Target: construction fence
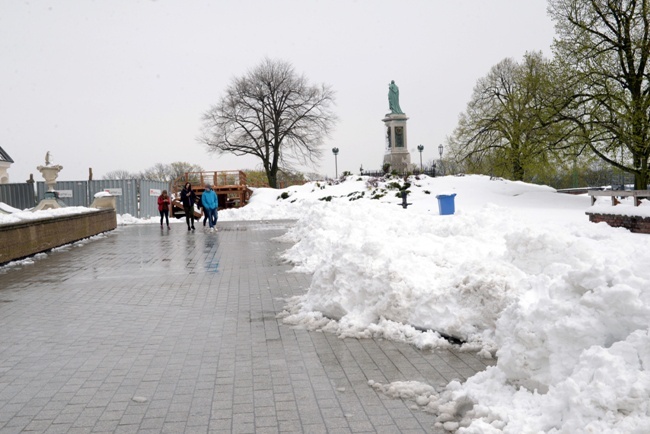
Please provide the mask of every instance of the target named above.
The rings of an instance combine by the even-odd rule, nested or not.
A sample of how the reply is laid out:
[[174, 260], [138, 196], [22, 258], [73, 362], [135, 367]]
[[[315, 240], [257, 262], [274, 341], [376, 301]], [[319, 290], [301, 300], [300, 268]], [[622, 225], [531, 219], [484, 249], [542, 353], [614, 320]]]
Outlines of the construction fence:
[[[163, 190], [169, 190], [169, 182], [132, 179], [130, 180], [103, 180], [81, 181], [56, 181], [55, 189], [60, 200], [67, 206], [89, 206], [92, 202], [96, 193], [101, 192], [107, 192], [116, 197], [117, 214], [129, 214], [138, 218], [147, 218], [159, 215], [157, 205], [157, 199]], [[46, 186], [44, 182], [37, 182], [35, 190], [33, 183], [7, 184], [0, 184], [0, 201], [18, 209], [28, 209], [33, 207], [43, 198], [46, 191]]]

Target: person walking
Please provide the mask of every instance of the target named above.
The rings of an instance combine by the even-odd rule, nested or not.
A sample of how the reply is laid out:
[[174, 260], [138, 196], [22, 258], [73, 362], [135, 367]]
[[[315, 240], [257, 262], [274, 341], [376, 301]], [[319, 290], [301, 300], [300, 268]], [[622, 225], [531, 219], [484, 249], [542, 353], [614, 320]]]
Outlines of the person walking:
[[170, 230], [169, 221], [169, 213], [170, 199], [166, 190], [163, 190], [161, 195], [157, 199], [159, 214], [160, 212], [160, 222], [161, 230], [163, 227], [163, 217], [166, 221], [167, 229]]
[[[205, 228], [208, 217], [208, 216], [206, 212], [204, 206], [203, 208], [202, 200], [199, 198], [197, 201], [197, 205], [198, 207], [201, 211], [203, 218], [203, 225]], [[201, 219], [199, 217], [199, 219], [197, 221]]]
[[216, 225], [218, 217], [217, 211], [218, 203], [218, 199], [216, 193], [212, 189], [212, 187], [206, 183], [205, 190], [202, 195], [201, 200], [204, 210], [208, 219], [209, 224], [210, 232], [216, 231]]
[[195, 229], [194, 224], [194, 204], [196, 201], [196, 196], [191, 186], [191, 182], [186, 182], [181, 192], [181, 201], [184, 209], [188, 231]]

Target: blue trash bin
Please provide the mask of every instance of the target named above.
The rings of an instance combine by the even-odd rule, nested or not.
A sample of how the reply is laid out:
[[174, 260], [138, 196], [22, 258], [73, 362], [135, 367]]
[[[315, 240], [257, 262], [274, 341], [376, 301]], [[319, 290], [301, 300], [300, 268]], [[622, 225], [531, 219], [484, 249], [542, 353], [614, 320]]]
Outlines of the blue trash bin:
[[455, 193], [451, 194], [445, 194], [437, 195], [436, 198], [438, 199], [439, 211], [439, 215], [453, 215], [455, 211], [454, 199], [456, 195]]

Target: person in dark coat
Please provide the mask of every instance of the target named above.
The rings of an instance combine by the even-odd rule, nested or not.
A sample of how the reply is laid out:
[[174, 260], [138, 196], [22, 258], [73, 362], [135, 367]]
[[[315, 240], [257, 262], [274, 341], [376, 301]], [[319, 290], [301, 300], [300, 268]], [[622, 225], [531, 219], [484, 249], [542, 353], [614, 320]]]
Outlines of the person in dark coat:
[[162, 194], [159, 196], [157, 201], [158, 205], [158, 209], [160, 213], [160, 222], [161, 230], [163, 227], [163, 217], [166, 219], [167, 229], [170, 230], [169, 221], [169, 211], [170, 199], [166, 190], [163, 190]]
[[194, 224], [194, 205], [196, 201], [196, 196], [193, 190], [192, 191], [191, 183], [187, 182], [184, 186], [181, 192], [181, 201], [184, 209], [188, 231], [195, 229]]

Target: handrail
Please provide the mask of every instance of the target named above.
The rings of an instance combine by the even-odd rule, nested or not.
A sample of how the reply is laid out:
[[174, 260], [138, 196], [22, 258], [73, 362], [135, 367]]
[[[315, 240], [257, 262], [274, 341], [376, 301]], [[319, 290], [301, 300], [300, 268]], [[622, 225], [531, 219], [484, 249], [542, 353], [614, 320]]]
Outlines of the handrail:
[[596, 196], [610, 196], [614, 207], [618, 203], [616, 197], [634, 197], [634, 206], [640, 206], [640, 198], [650, 198], [650, 190], [590, 190], [586, 193], [591, 197], [591, 205], [593, 206], [596, 201]]

